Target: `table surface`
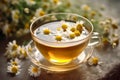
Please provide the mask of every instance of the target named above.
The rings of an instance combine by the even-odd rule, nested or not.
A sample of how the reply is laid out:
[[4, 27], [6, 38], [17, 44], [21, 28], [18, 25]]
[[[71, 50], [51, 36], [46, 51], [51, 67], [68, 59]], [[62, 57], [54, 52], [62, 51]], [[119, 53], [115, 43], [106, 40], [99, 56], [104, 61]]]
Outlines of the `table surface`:
[[[102, 63], [103, 64], [96, 66], [89, 66], [85, 64], [82, 65], [77, 69], [67, 72], [55, 73], [46, 71], [46, 70], [41, 69], [41, 74], [40, 76], [36, 78], [30, 77], [30, 75], [28, 73], [28, 67], [29, 67], [31, 63], [29, 59], [22, 61], [22, 70], [20, 74], [16, 76], [12, 76], [7, 73], [7, 61], [5, 57], [2, 55], [4, 54], [6, 49], [5, 49], [9, 41], [16, 40], [18, 44], [21, 44], [25, 41], [23, 40], [27, 40], [31, 39], [30, 33], [19, 38], [11, 37], [13, 38], [4, 38], [0, 39], [0, 78], [3, 80], [97, 80], [105, 76], [114, 66], [118, 64], [119, 66], [120, 60], [120, 44], [116, 49], [112, 50], [102, 51], [95, 50], [93, 55], [97, 55]], [[94, 5], [94, 6], [98, 6], [103, 5], [105, 6], [106, 10], [104, 13], [104, 14], [113, 18], [117, 21], [120, 26], [120, 14], [119, 16], [120, 10], [120, 0], [84, 0], [84, 2], [87, 1], [87, 3], [90, 3]], [[103, 79], [106, 80], [120, 80], [120, 78], [118, 79], [111, 78], [109, 79]], [[75, 0], [73, 1], [78, 1], [79, 3], [79, 0]], [[111, 77], [110, 75], [109, 77]]]

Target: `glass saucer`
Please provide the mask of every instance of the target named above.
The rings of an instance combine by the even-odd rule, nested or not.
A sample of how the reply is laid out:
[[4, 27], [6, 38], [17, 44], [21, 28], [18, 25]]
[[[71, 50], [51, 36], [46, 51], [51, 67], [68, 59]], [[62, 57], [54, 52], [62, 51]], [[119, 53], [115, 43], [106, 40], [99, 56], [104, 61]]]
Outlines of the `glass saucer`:
[[[75, 69], [79, 67], [82, 63], [86, 62], [88, 58], [92, 55], [93, 51], [93, 47], [91, 46], [87, 47], [76, 59], [69, 63], [64, 65], [56, 65], [51, 63], [45, 59], [37, 49], [35, 46], [33, 41], [32, 40], [28, 43], [27, 48], [27, 53], [30, 59], [35, 65], [39, 66], [44, 69], [46, 70], [53, 71], [57, 71], [58, 72], [63, 71], [67, 71]], [[31, 48], [32, 49], [29, 48], [30, 46]]]

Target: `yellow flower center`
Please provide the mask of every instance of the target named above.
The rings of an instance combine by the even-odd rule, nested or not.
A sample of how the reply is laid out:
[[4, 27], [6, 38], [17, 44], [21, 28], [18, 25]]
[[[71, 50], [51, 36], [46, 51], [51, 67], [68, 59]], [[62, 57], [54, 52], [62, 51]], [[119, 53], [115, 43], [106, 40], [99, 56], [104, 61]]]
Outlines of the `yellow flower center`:
[[73, 27], [69, 30], [73, 32], [76, 30], [75, 27]]
[[62, 24], [62, 28], [65, 32], [68, 26], [67, 24]]
[[31, 52], [32, 52], [32, 48], [30, 47], [28, 47], [28, 51]]
[[58, 4], [59, 0], [53, 0], [54, 5], [55, 4]]
[[75, 33], [70, 33], [69, 35], [70, 39], [76, 38], [75, 37]]
[[51, 31], [47, 28], [43, 30], [43, 32], [45, 35], [49, 35]]
[[91, 9], [90, 8], [88, 5], [86, 5], [82, 8], [87, 11]]
[[99, 60], [97, 59], [99, 58], [96, 57], [92, 58], [92, 63], [95, 65], [97, 65]]
[[45, 15], [45, 13], [42, 9], [39, 13], [40, 17], [41, 16]]
[[27, 54], [25, 50], [21, 48], [20, 52], [22, 56], [23, 54], [25, 58], [26, 56], [27, 58]]
[[58, 27], [57, 30], [60, 31], [61, 29], [61, 27]]
[[12, 48], [12, 50], [16, 50], [18, 47], [17, 43], [16, 45], [15, 43]]
[[76, 36], [80, 36], [80, 32], [78, 30], [74, 30], [76, 31], [74, 32]]
[[24, 57], [27, 57], [27, 54], [25, 50], [24, 55]]
[[29, 29], [29, 23], [26, 23], [25, 25], [25, 29]]
[[31, 0], [29, 1], [33, 1], [35, 0]]
[[39, 71], [37, 67], [33, 67], [32, 72], [37, 73]]
[[18, 65], [18, 63], [14, 61], [13, 60], [12, 65]]
[[63, 38], [59, 35], [55, 36], [55, 38], [57, 41], [61, 41], [62, 39]]
[[82, 29], [83, 25], [82, 24], [78, 24], [76, 27], [77, 30], [81, 32], [82, 32]]
[[14, 18], [17, 19], [19, 18], [17, 11], [14, 15]]
[[11, 70], [13, 73], [17, 73], [18, 71], [18, 67], [17, 66], [13, 66]]

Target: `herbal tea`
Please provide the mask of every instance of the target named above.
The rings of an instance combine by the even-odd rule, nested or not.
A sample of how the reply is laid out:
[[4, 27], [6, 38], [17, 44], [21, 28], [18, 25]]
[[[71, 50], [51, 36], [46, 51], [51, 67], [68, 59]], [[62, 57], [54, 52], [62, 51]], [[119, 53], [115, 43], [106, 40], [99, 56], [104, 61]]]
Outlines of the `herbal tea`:
[[53, 22], [49, 22], [44, 24], [40, 26], [36, 29], [33, 31], [34, 35], [34, 37], [32, 34], [32, 36], [37, 48], [40, 52], [46, 59], [52, 63], [59, 65], [66, 64], [70, 62], [76, 58], [77, 56], [81, 54], [81, 53], [86, 47], [89, 41], [89, 39], [87, 39], [87, 35], [89, 34], [89, 31], [83, 26], [84, 22], [82, 21], [77, 22], [75, 23], [76, 22], [66, 21], [55, 21]]

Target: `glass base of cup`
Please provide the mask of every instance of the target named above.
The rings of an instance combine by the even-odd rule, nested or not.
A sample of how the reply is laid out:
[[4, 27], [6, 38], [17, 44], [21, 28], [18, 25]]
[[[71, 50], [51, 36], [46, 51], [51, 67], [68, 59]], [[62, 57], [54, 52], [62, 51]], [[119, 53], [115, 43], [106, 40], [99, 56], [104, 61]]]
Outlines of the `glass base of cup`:
[[[60, 65], [57, 65], [52, 63], [45, 59], [37, 49], [34, 44], [33, 41], [30, 41], [27, 46], [27, 53], [31, 61], [38, 66], [39, 66], [44, 69], [46, 70], [59, 72], [62, 71], [67, 71], [75, 69], [79, 67], [82, 63], [86, 62], [87, 59], [92, 55], [93, 51], [93, 47], [91, 46], [87, 47], [77, 58], [73, 60], [68, 63], [66, 63], [63, 65], [64, 64]], [[32, 49], [30, 51], [28, 47], [31, 46]]]

